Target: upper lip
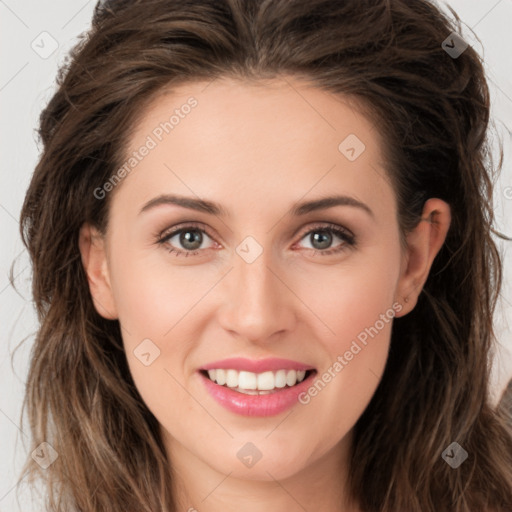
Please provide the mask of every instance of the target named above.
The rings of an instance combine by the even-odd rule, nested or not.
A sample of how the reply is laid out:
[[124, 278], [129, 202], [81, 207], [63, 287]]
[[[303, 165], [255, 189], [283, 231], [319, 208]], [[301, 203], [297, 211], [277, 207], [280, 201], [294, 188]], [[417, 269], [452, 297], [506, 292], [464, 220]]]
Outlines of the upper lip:
[[313, 370], [315, 367], [303, 363], [291, 360], [278, 358], [271, 358], [256, 360], [241, 358], [230, 358], [226, 359], [215, 361], [200, 368], [201, 370], [222, 369], [234, 369], [240, 371], [247, 371], [255, 373], [261, 373], [267, 371], [276, 371], [281, 369], [292, 370]]

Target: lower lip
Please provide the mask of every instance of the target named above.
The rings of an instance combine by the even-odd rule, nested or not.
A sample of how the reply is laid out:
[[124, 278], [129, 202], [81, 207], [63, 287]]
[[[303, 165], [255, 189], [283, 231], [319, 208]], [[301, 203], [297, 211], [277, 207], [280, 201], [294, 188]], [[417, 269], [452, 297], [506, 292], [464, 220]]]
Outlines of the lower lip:
[[200, 372], [199, 373], [207, 390], [210, 394], [217, 402], [228, 410], [235, 413], [246, 416], [257, 416], [261, 417], [270, 416], [274, 416], [283, 412], [290, 408], [298, 402], [298, 396], [307, 390], [316, 372], [312, 372], [308, 377], [300, 383], [292, 387], [286, 387], [269, 394], [259, 395], [249, 395], [235, 391], [225, 386], [218, 385]]

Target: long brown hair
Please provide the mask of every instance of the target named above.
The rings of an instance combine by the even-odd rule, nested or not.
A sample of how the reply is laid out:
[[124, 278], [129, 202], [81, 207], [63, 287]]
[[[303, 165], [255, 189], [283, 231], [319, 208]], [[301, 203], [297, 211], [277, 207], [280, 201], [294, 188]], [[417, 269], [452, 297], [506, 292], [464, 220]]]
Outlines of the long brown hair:
[[[33, 295], [40, 323], [31, 358], [23, 411], [27, 407], [34, 447], [48, 441], [60, 456], [44, 471], [30, 459], [23, 471], [32, 481], [41, 476], [47, 487], [48, 511], [175, 511], [171, 489], [172, 470], [159, 436], [157, 422], [140, 397], [128, 369], [118, 322], [104, 319], [94, 309], [78, 247], [78, 232], [84, 221], [106, 230], [111, 193], [98, 200], [93, 191], [107, 182], [123, 162], [128, 137], [148, 102], [164, 89], [191, 81], [229, 76], [248, 81], [293, 75], [332, 93], [355, 97], [382, 134], [388, 174], [396, 193], [402, 235], [418, 223], [426, 198], [440, 197], [452, 207], [452, 225], [413, 312], [394, 321], [388, 363], [377, 391], [356, 425], [350, 471], [350, 490], [366, 512], [512, 511], [512, 435], [503, 411], [494, 409], [488, 399], [489, 359], [494, 341], [493, 314], [501, 283], [501, 261], [492, 237], [493, 216], [492, 195], [494, 172], [488, 142], [489, 94], [481, 59], [470, 46], [455, 57], [441, 43], [461, 27], [427, 0], [113, 0], [96, 9], [91, 30], [82, 37], [59, 74], [57, 90], [41, 114], [39, 133], [44, 147], [27, 193], [21, 216], [21, 231], [33, 263]], [[454, 470], [441, 455], [455, 441], [468, 453], [467, 460]]]

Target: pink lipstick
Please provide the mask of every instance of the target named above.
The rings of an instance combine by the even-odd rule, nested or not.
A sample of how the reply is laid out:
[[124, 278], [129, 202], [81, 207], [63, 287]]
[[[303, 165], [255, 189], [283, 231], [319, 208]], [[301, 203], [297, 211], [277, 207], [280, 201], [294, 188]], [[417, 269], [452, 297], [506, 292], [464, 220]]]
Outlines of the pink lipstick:
[[284, 359], [273, 358], [260, 360], [253, 360], [242, 358], [232, 358], [210, 363], [199, 369], [199, 373], [207, 391], [218, 403], [231, 412], [247, 416], [273, 416], [281, 413], [290, 408], [298, 402], [298, 396], [310, 386], [316, 372], [314, 367], [300, 362]]

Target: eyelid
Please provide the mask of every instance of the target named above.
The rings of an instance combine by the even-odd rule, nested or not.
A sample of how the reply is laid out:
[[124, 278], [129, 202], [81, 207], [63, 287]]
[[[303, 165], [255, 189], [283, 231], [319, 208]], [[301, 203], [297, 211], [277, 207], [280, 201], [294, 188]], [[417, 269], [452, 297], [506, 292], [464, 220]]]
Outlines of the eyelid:
[[169, 228], [165, 229], [156, 235], [160, 241], [177, 233], [182, 230], [190, 227], [199, 228], [205, 232], [212, 238], [214, 237], [211, 234], [207, 225], [201, 222], [195, 221], [184, 221]]
[[328, 230], [331, 229], [335, 231], [340, 231], [347, 235], [346, 236], [352, 240], [355, 240], [355, 235], [347, 228], [343, 226], [329, 222], [321, 222], [306, 227], [304, 231], [300, 231], [301, 234], [300, 239], [314, 231]]

